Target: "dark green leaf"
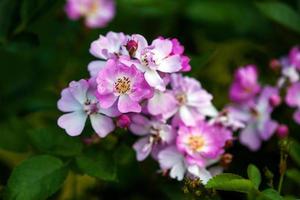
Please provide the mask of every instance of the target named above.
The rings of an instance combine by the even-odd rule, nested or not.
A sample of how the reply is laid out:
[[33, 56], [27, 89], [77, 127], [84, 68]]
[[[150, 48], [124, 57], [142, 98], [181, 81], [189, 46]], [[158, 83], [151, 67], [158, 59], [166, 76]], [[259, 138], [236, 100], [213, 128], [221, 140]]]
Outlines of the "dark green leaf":
[[64, 131], [58, 128], [45, 127], [45, 128], [36, 129], [36, 130], [29, 131], [29, 137], [32, 144], [37, 150], [44, 153], [56, 155], [61, 156], [73, 156], [78, 155], [82, 152], [83, 146], [79, 138], [73, 137], [68, 136]]
[[288, 169], [286, 173], [287, 177], [292, 180], [300, 186], [300, 171], [297, 169]]
[[292, 142], [290, 144], [290, 155], [293, 160], [300, 166], [300, 146], [299, 142], [295, 141], [297, 140], [292, 140]]
[[283, 196], [282, 198], [277, 191], [273, 189], [269, 188], [270, 189], [267, 189], [261, 192], [261, 195], [257, 198], [260, 200], [283, 200]]
[[291, 29], [300, 33], [300, 15], [294, 10], [286, 4], [285, 3], [277, 2], [260, 2], [255, 4], [257, 5], [257, 6], [262, 13], [272, 20]]
[[79, 169], [84, 173], [102, 180], [109, 181], [116, 181], [117, 179], [117, 168], [115, 160], [111, 154], [112, 153], [92, 151], [94, 152], [88, 152], [83, 155], [76, 158], [76, 162]]
[[219, 190], [230, 191], [240, 192], [244, 193], [248, 193], [254, 190], [255, 188], [253, 183], [249, 180], [243, 178], [243, 177], [233, 174], [228, 173], [224, 173], [219, 175], [218, 175], [213, 178], [207, 183], [206, 188], [211, 188]]
[[67, 171], [66, 167], [61, 160], [51, 156], [45, 155], [37, 156], [24, 161], [18, 166], [14, 169], [8, 181], [7, 187], [5, 193], [5, 199], [10, 200], [42, 200], [47, 198], [56, 192], [60, 188], [64, 181], [67, 175]]
[[261, 175], [259, 170], [255, 165], [251, 164], [248, 167], [247, 171], [249, 179], [253, 182], [256, 188], [258, 189], [261, 182]]
[[17, 0], [1, 0], [0, 3], [0, 43], [2, 43], [6, 41], [8, 35], [12, 30], [15, 25], [15, 21], [17, 17], [18, 7], [19, 1]]
[[23, 32], [13, 37], [9, 43], [5, 46], [6, 49], [12, 52], [24, 51], [24, 49], [28, 50], [31, 48], [37, 47], [39, 44], [39, 39], [37, 35], [33, 33], [25, 32]]

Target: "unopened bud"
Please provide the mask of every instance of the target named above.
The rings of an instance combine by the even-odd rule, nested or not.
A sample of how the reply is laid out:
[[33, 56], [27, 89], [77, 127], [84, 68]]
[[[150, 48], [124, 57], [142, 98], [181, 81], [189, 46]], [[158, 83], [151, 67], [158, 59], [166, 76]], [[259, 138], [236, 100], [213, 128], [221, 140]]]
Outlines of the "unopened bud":
[[275, 71], [277, 71], [281, 68], [281, 64], [279, 60], [277, 59], [272, 59], [269, 64], [270, 68]]
[[271, 106], [276, 107], [280, 105], [282, 101], [280, 96], [276, 94], [272, 95], [269, 99], [269, 102]]
[[222, 167], [227, 168], [232, 161], [233, 159], [233, 155], [229, 153], [226, 153], [222, 155], [220, 162], [221, 166], [224, 166]]
[[131, 123], [131, 120], [129, 116], [125, 114], [122, 115], [117, 118], [117, 126], [121, 128], [128, 128]]
[[276, 134], [279, 138], [284, 138], [288, 136], [289, 131], [288, 126], [284, 124], [281, 124], [277, 127]]
[[134, 56], [136, 51], [138, 47], [138, 43], [134, 40], [129, 40], [126, 45], [126, 48], [130, 55], [130, 56]]

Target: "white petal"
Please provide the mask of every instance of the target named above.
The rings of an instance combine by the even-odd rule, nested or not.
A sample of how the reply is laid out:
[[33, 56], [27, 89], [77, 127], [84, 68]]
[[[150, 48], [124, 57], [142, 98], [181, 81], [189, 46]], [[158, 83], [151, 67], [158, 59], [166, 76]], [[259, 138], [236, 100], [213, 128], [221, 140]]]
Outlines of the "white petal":
[[91, 77], [96, 77], [101, 69], [105, 66], [106, 62], [104, 61], [93, 61], [91, 62], [90, 62], [88, 66], [88, 70], [90, 74]]
[[188, 167], [188, 171], [193, 175], [199, 178], [200, 178], [200, 179], [204, 185], [209, 181], [212, 177], [209, 171], [204, 168], [200, 168], [200, 167], [196, 165], [193, 165]]
[[149, 85], [161, 91], [164, 91], [165, 89], [165, 85], [163, 80], [158, 73], [154, 70], [152, 70], [148, 69], [145, 73], [145, 79]]

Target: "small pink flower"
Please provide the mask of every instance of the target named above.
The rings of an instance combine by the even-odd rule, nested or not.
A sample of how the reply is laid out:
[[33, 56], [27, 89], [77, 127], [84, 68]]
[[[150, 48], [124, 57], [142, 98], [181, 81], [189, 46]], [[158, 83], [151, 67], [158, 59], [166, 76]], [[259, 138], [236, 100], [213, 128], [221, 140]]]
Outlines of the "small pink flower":
[[61, 128], [65, 129], [67, 133], [71, 136], [75, 136], [80, 135], [84, 128], [86, 120], [89, 117], [91, 121], [91, 124], [96, 133], [101, 137], [104, 137], [108, 134], [113, 131], [115, 127], [111, 117], [117, 116], [120, 113], [113, 107], [109, 109], [103, 109], [99, 107], [99, 103], [94, 94], [95, 91], [88, 81], [83, 79], [77, 82], [73, 81], [70, 83], [68, 88], [64, 89], [61, 94], [61, 99], [57, 102], [58, 109], [64, 112], [68, 113], [63, 115], [58, 119], [58, 124]]
[[100, 106], [104, 108], [109, 108], [117, 101], [118, 110], [122, 113], [135, 112], [141, 112], [141, 107], [140, 103], [142, 99], [150, 98], [153, 94], [153, 92], [149, 86], [145, 81], [143, 76], [141, 72], [136, 69], [133, 65], [129, 67], [114, 60], [108, 60], [106, 65], [99, 73], [97, 77], [97, 97], [99, 100]]
[[288, 88], [287, 93], [285, 98], [285, 102], [286, 102], [288, 106], [297, 108], [293, 116], [294, 121], [299, 124], [300, 124], [300, 83], [298, 82], [297, 82], [293, 84]]
[[289, 56], [289, 58], [290, 64], [296, 68], [296, 69], [300, 70], [300, 50], [298, 46], [293, 47], [290, 51]]
[[217, 159], [224, 152], [224, 148], [226, 141], [232, 139], [232, 133], [227, 129], [220, 126], [214, 125], [210, 125], [204, 122], [199, 122], [196, 127], [189, 127], [181, 126], [178, 131], [178, 135], [176, 143], [178, 150], [186, 155], [187, 162], [190, 164], [195, 164], [201, 167], [205, 167], [208, 159]]
[[[183, 122], [185, 125], [192, 126], [196, 125], [198, 120], [203, 120], [207, 116], [216, 116], [217, 112], [215, 108], [212, 104], [212, 95], [203, 89], [198, 81], [192, 78], [184, 77], [180, 74], [171, 74], [171, 81], [172, 93], [177, 102], [173, 107], [171, 113], [175, 114], [174, 120], [178, 119], [178, 120]], [[169, 104], [172, 105], [174, 104]]]
[[255, 96], [260, 90], [260, 86], [258, 82], [257, 81], [258, 75], [257, 71], [256, 66], [252, 65], [247, 65], [247, 66], [240, 68], [236, 71], [233, 84], [231, 85], [230, 92], [230, 98], [233, 102], [240, 103], [247, 103], [252, 100]]
[[138, 49], [137, 47], [134, 57], [138, 60], [121, 59], [121, 63], [122, 62], [128, 65], [134, 64], [140, 71], [144, 73], [145, 79], [150, 86], [160, 91], [164, 91], [166, 86], [162, 77], [160, 73], [169, 73], [178, 72], [182, 68], [181, 64], [180, 55], [171, 55], [172, 49], [172, 41], [165, 39], [155, 39], [149, 47], [146, 40], [142, 36], [138, 35], [133, 35], [132, 37], [138, 44]]
[[104, 27], [111, 21], [115, 14], [115, 4], [113, 0], [67, 0], [67, 3], [65, 7], [65, 10], [68, 16], [71, 20], [76, 20], [80, 18], [81, 16], [85, 18], [85, 25], [91, 28], [99, 28]]
[[136, 142], [133, 146], [133, 147], [137, 154], [137, 160], [140, 161], [144, 160], [150, 153], [152, 154], [154, 158], [157, 157], [156, 153], [157, 154], [159, 150], [163, 148], [166, 144], [170, 144], [174, 139], [175, 136], [173, 130], [171, 126], [165, 123], [158, 120], [150, 120], [145, 117], [141, 115], [133, 115], [132, 118], [132, 122], [129, 128], [135, 135], [144, 136]]
[[284, 138], [288, 136], [289, 131], [288, 126], [284, 124], [280, 124], [280, 126], [279, 124], [276, 131], [276, 135], [280, 138]]

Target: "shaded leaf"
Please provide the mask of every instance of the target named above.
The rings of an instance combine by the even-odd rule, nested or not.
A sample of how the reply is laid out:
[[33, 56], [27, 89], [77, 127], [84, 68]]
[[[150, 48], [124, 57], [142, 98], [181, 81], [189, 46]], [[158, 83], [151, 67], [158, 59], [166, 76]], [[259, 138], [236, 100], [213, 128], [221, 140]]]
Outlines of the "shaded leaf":
[[257, 189], [258, 189], [261, 182], [261, 175], [259, 170], [255, 165], [251, 164], [248, 166], [247, 173], [249, 178], [254, 184]]
[[111, 153], [103, 152], [98, 152], [94, 151], [92, 152], [88, 152], [76, 158], [76, 163], [80, 171], [85, 174], [95, 177], [102, 180], [109, 181], [116, 181], [117, 179], [117, 166], [115, 161]]
[[17, 17], [18, 7], [19, 1], [17, 0], [1, 0], [0, 3], [0, 43], [2, 43], [6, 41], [7, 37], [12, 30], [15, 25], [15, 21]]
[[300, 166], [300, 146], [299, 142], [298, 142], [295, 140], [293, 140], [290, 144], [290, 150], [289, 152], [292, 159]]
[[300, 33], [300, 15], [294, 10], [286, 4], [285, 3], [277, 2], [258, 2], [260, 3], [256, 3], [256, 5], [262, 13], [272, 20], [291, 29]]
[[261, 192], [261, 195], [257, 198], [260, 200], [283, 200], [283, 196], [282, 198], [277, 191], [273, 189], [269, 188], [270, 189], [267, 189]]
[[300, 187], [300, 171], [297, 169], [288, 169], [286, 173], [286, 176], [290, 179], [294, 181], [295, 183], [299, 184]]
[[73, 137], [68, 136], [64, 131], [58, 128], [45, 127], [38, 129], [29, 131], [29, 137], [32, 144], [37, 150], [44, 153], [56, 155], [61, 156], [73, 156], [78, 155], [82, 152], [83, 146], [79, 138]]
[[24, 161], [18, 166], [14, 169], [8, 181], [7, 187], [5, 193], [5, 199], [12, 200], [42, 200], [47, 198], [56, 192], [60, 188], [64, 181], [67, 175], [67, 170], [65, 166], [62, 161], [52, 156], [46, 155], [42, 155], [40, 156], [36, 156]]

